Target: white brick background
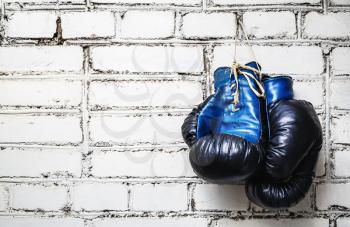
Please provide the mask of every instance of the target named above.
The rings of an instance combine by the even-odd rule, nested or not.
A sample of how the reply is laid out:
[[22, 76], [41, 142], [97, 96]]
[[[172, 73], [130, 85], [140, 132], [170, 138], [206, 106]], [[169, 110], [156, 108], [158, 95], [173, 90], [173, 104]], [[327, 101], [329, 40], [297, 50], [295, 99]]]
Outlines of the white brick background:
[[[0, 9], [0, 227], [178, 227], [182, 226], [201, 227], [282, 227], [350, 227], [350, 189], [350, 0], [87, 0], [1, 0]], [[211, 93], [212, 73], [216, 67], [232, 64], [234, 54], [234, 40], [238, 39], [237, 58], [242, 64], [253, 59], [242, 32], [237, 26], [238, 21], [243, 23], [258, 60], [266, 73], [289, 75], [294, 78], [295, 95], [297, 99], [305, 99], [313, 103], [324, 128], [324, 144], [319, 160], [315, 182], [303, 201], [295, 207], [283, 211], [265, 210], [251, 204], [245, 196], [243, 185], [215, 185], [204, 182], [196, 177], [190, 166], [187, 149], [181, 138], [180, 127], [184, 118], [191, 108]]]

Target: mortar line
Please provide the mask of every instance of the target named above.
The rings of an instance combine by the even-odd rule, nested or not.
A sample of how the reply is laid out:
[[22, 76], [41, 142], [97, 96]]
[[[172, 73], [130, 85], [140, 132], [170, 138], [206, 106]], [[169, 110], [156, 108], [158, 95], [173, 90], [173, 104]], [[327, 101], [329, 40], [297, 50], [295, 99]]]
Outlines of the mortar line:
[[[90, 55], [90, 51], [89, 47], [84, 47], [84, 61], [83, 68], [84, 78], [82, 79], [83, 83], [83, 98], [81, 107], [82, 119], [82, 126], [83, 136], [82, 151], [83, 155], [88, 155], [89, 151], [89, 138], [88, 123], [89, 119], [88, 102], [88, 81], [89, 67]], [[86, 169], [85, 170], [86, 163], [84, 163], [90, 159], [83, 159], [81, 163], [81, 171], [82, 169], [81, 177], [83, 177], [88, 173], [85, 173]]]
[[[205, 37], [200, 39], [188, 38], [182, 39], [175, 37], [176, 38], [158, 39], [139, 39], [141, 38], [136, 39], [120, 38], [118, 37], [113, 39], [109, 38], [103, 38], [91, 40], [87, 39], [71, 39], [65, 40], [65, 45], [86, 45], [105, 46], [109, 45], [120, 46], [126, 45], [128, 46], [132, 45], [159, 46], [189, 46], [203, 45], [207, 44], [224, 45], [233, 45], [235, 41], [234, 39], [225, 37], [223, 38], [213, 38]], [[342, 38], [324, 39], [283, 39], [279, 38], [267, 39], [258, 39], [250, 39], [249, 42], [253, 45], [275, 46], [276, 45], [284, 46], [288, 47], [292, 44], [301, 45], [301, 46], [326, 44], [342, 46], [350, 46], [350, 40]], [[37, 39], [32, 39], [12, 38], [10, 44], [3, 45], [4, 47], [9, 46], [14, 47], [31, 46], [35, 45], [35, 47], [46, 46], [53, 46], [57, 44], [54, 43], [37, 44]], [[247, 45], [247, 42], [244, 40], [240, 40], [240, 45]], [[22, 74], [29, 74], [33, 72], [22, 72]], [[56, 73], [54, 72], [43, 72], [44, 73]], [[64, 74], [61, 72], [55, 72], [57, 73]]]
[[[187, 177], [183, 176], [175, 177], [156, 177], [152, 176], [146, 177], [104, 177], [100, 178], [92, 177], [87, 178], [73, 177], [67, 177], [63, 176], [63, 177], [50, 178], [36, 177], [10, 177], [0, 178], [0, 183], [12, 184], [16, 184], [21, 183], [19, 184], [45, 183], [49, 183], [66, 184], [70, 182], [96, 182], [96, 183], [100, 182], [104, 183], [111, 182], [109, 183], [136, 184], [154, 183], [165, 184], [171, 184], [175, 183], [186, 184], [192, 183], [199, 184], [211, 184], [201, 179], [196, 177]], [[314, 183], [322, 183], [329, 182], [337, 184], [350, 183], [350, 177], [346, 178], [340, 178], [342, 179], [335, 178], [328, 181], [324, 179], [315, 179]], [[242, 185], [241, 183], [236, 185]]]
[[325, 157], [326, 167], [325, 165], [326, 171], [326, 179], [331, 179], [331, 174], [332, 174], [330, 162], [331, 149], [330, 138], [330, 119], [331, 121], [330, 112], [330, 79], [331, 81], [330, 74], [331, 74], [330, 69], [330, 58], [328, 54], [326, 57], [326, 63], [325, 84], [325, 133], [325, 153], [326, 151]]
[[1, 17], [0, 20], [4, 18], [5, 14], [5, 2], [2, 0], [0, 0], [1, 13]]
[[[293, 9], [306, 11], [310, 11], [314, 10], [323, 11], [323, 4], [306, 6], [301, 4], [297, 5], [278, 4], [264, 5], [246, 5], [227, 5], [217, 6], [207, 5], [204, 11], [216, 11], [220, 12], [229, 11], [254, 10], [267, 10], [272, 11], [281, 10], [293, 10]], [[191, 5], [186, 6], [186, 5], [150, 5], [145, 4], [133, 5], [107, 4], [103, 4], [95, 3], [93, 6], [93, 10], [105, 9], [114, 10], [150, 10], [148, 9], [157, 10], [171, 10], [176, 9], [190, 11], [194, 12], [203, 11], [203, 4]], [[86, 10], [88, 5], [85, 0], [83, 4], [70, 5], [68, 4], [56, 5], [58, 4], [29, 4], [25, 5], [20, 9], [25, 10], [64, 10]], [[19, 10], [19, 6], [10, 2], [9, 7], [10, 10]]]
[[297, 34], [297, 40], [302, 40], [302, 28], [303, 30], [302, 25], [303, 27], [302, 18], [302, 12], [297, 12], [296, 18]]
[[206, 11], [208, 7], [207, 8], [208, 3], [208, 0], [202, 0], [201, 2], [202, 6], [202, 10], [205, 11]]
[[204, 78], [205, 76], [205, 82], [204, 87], [205, 91], [203, 92], [205, 95], [204, 99], [205, 98], [207, 98], [212, 93], [211, 88], [212, 81], [211, 74], [212, 63], [213, 53], [213, 47], [212, 45], [208, 45], [203, 48], [205, 48], [204, 55], [204, 61], [205, 67], [204, 69], [205, 73]]
[[322, 3], [323, 10], [323, 14], [326, 15], [328, 12], [328, 4], [329, 6], [328, 0], [323, 0]]
[[[112, 211], [101, 211], [81, 212], [78, 214], [74, 214], [69, 217], [92, 219], [106, 218], [129, 217], [133, 218], [138, 217], [154, 217], [168, 217], [172, 218], [179, 217], [200, 217], [212, 219], [218, 219], [225, 218], [234, 219], [238, 217], [243, 218], [252, 218], [252, 212], [248, 212], [243, 210], [232, 211], [226, 210], [213, 211], [207, 210], [202, 210], [193, 212], [187, 211], [174, 212], [174, 211], [165, 212], [130, 210], [132, 211], [124, 210], [116, 210]], [[348, 211], [332, 211], [322, 210], [324, 211], [310, 212], [288, 212], [288, 211], [281, 213], [264, 212], [254, 213], [253, 217], [257, 220], [264, 218], [275, 220], [275, 218], [281, 219], [285, 219], [298, 218], [325, 218], [330, 219], [336, 216], [340, 216], [348, 217]], [[16, 211], [4, 212], [0, 212], [0, 216], [11, 216], [24, 217], [28, 216], [33, 217], [68, 217], [65, 213], [61, 211], [49, 211], [42, 214], [38, 214], [37, 210], [32, 210], [28, 211], [24, 210], [14, 210]]]

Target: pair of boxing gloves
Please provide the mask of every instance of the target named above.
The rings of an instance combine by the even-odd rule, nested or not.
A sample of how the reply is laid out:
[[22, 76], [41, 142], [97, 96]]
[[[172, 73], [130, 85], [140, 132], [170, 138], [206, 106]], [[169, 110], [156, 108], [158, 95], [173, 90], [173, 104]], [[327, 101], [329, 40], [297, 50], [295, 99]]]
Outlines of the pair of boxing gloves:
[[210, 182], [219, 183], [238, 183], [245, 182], [247, 197], [254, 203], [263, 208], [287, 208], [296, 204], [305, 197], [312, 183], [315, 174], [314, 170], [317, 162], [319, 152], [322, 146], [322, 129], [316, 113], [311, 103], [306, 101], [293, 99], [293, 83], [291, 78], [287, 76], [267, 77], [260, 74], [260, 66], [255, 62], [251, 62], [245, 65], [234, 68], [230, 67], [220, 67], [214, 73], [214, 94], [209, 97], [191, 112], [185, 120], [182, 126], [182, 134], [185, 141], [190, 148], [190, 162], [195, 173], [200, 177]]

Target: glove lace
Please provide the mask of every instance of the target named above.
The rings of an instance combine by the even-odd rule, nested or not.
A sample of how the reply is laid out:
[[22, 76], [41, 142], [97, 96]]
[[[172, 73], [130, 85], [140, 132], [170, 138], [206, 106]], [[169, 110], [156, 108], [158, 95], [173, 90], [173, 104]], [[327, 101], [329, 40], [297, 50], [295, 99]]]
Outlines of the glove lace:
[[[231, 68], [231, 74], [232, 76], [233, 74], [235, 83], [231, 84], [231, 89], [235, 87], [235, 91], [233, 95], [234, 97], [233, 104], [236, 106], [239, 102], [239, 81], [238, 79], [239, 75], [243, 75], [244, 77], [247, 81], [250, 88], [256, 96], [260, 98], [265, 96], [265, 91], [263, 86], [260, 81], [262, 77], [262, 75], [261, 71], [249, 66], [238, 64], [240, 63], [233, 63], [232, 67]], [[244, 69], [249, 70], [259, 75], [259, 80], [255, 78], [255, 77], [252, 73], [244, 71], [239, 70]], [[251, 79], [253, 79], [256, 84], [257, 84], [258, 88], [258, 90], [256, 90], [253, 86]], [[235, 108], [234, 111], [237, 111], [240, 110]]]

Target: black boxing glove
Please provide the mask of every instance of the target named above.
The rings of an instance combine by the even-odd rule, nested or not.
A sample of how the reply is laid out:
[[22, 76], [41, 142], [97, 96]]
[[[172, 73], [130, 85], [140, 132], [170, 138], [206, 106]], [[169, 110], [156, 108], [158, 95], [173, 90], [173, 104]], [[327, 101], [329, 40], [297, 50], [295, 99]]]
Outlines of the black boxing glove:
[[246, 193], [249, 199], [258, 206], [265, 208], [287, 208], [296, 204], [305, 197], [312, 183], [315, 174], [314, 171], [317, 161], [319, 152], [322, 146], [322, 129], [318, 118], [312, 104], [306, 101], [298, 100], [293, 99], [292, 79], [290, 77], [280, 76], [263, 80], [266, 96], [266, 104], [268, 115], [269, 141], [265, 150], [266, 155], [262, 170], [252, 179], [246, 183]]

